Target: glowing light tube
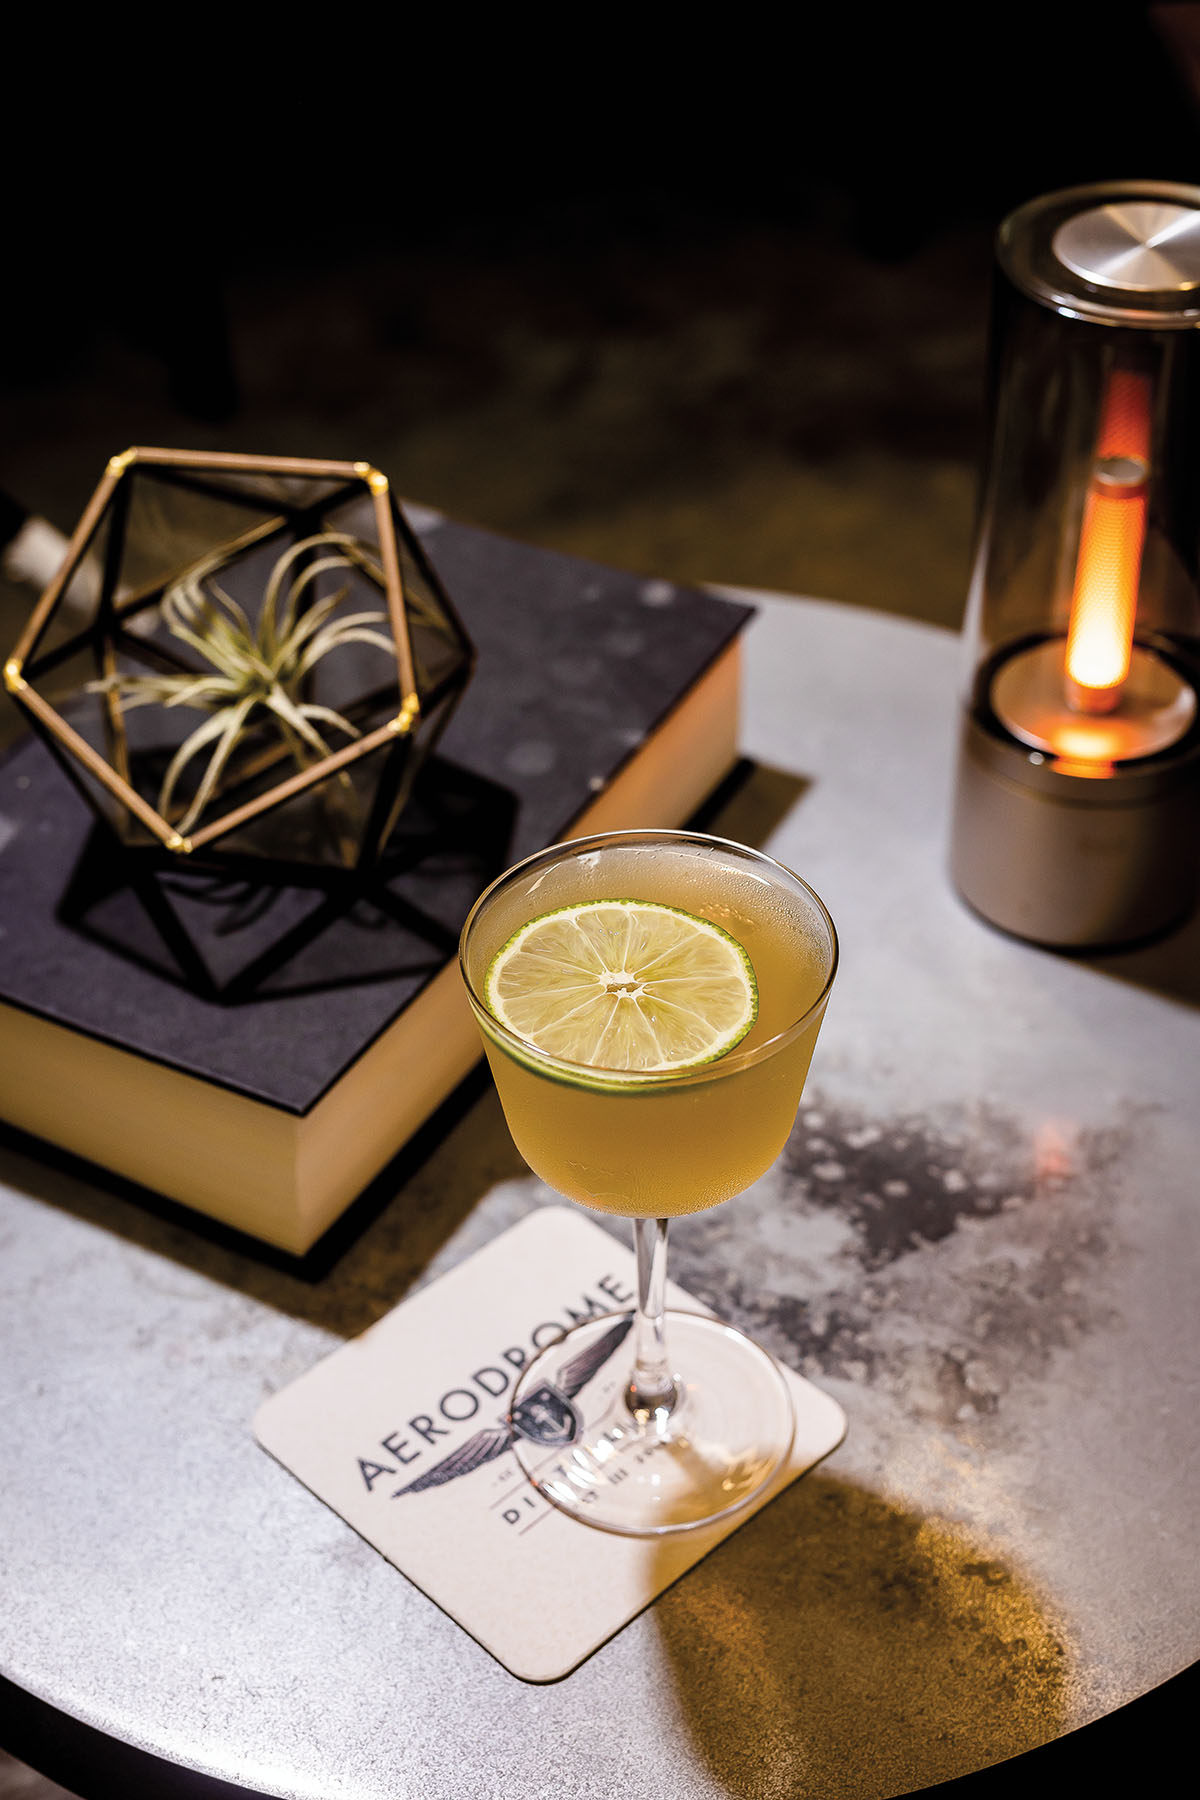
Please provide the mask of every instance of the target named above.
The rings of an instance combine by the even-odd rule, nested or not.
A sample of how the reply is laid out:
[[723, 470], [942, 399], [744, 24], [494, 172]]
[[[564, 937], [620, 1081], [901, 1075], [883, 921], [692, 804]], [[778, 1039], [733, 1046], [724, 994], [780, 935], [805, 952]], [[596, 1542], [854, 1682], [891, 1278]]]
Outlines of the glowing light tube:
[[1115, 710], [1129, 675], [1146, 524], [1151, 392], [1149, 378], [1133, 370], [1117, 369], [1110, 373], [1105, 395], [1092, 478], [1085, 501], [1066, 649], [1067, 698], [1072, 708], [1089, 714]]

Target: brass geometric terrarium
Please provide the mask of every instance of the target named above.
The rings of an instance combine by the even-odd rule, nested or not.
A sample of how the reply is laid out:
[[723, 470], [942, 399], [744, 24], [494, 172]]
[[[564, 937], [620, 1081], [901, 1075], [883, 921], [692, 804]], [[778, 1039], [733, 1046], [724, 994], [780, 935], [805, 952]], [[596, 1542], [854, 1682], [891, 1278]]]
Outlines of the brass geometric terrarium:
[[127, 846], [192, 861], [245, 861], [355, 869], [373, 861], [384, 847], [419, 769], [465, 689], [475, 660], [470, 640], [390, 491], [387, 478], [367, 463], [137, 448], [112, 458], [72, 537], [64, 564], [42, 596], [5, 667], [6, 686], [96, 811]]

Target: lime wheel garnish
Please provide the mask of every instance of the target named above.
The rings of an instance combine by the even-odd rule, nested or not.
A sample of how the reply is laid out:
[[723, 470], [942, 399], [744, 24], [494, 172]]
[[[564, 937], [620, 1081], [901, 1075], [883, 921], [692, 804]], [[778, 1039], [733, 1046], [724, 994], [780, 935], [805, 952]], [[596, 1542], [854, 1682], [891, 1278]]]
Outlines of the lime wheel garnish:
[[758, 998], [754, 969], [744, 947], [720, 926], [683, 910], [653, 902], [617, 898], [570, 906], [534, 918], [513, 935], [496, 955], [486, 974], [484, 998], [497, 1021], [536, 1050], [562, 1061], [606, 1071], [657, 1073], [688, 1070], [722, 1057], [745, 1037], [757, 1018]]

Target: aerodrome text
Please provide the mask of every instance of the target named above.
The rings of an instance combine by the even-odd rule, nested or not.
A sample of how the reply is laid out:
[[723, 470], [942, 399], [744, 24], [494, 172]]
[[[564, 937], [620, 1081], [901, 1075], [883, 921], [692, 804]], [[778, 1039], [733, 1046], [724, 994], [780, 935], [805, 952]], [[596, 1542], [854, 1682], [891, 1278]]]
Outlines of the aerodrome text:
[[[615, 1275], [605, 1274], [593, 1284], [597, 1293], [583, 1293], [577, 1306], [564, 1306], [562, 1317], [540, 1321], [528, 1334], [528, 1346], [516, 1345], [502, 1349], [493, 1360], [469, 1373], [460, 1385], [448, 1388], [426, 1412], [418, 1412], [384, 1436], [373, 1455], [358, 1458], [361, 1475], [369, 1492], [380, 1478], [392, 1477], [419, 1461], [431, 1447], [440, 1448], [440, 1441], [453, 1435], [453, 1428], [475, 1417], [488, 1403], [502, 1397], [533, 1354], [562, 1337], [568, 1329], [588, 1319], [633, 1304], [634, 1296]], [[386, 1462], [374, 1459], [381, 1453], [391, 1460]]]

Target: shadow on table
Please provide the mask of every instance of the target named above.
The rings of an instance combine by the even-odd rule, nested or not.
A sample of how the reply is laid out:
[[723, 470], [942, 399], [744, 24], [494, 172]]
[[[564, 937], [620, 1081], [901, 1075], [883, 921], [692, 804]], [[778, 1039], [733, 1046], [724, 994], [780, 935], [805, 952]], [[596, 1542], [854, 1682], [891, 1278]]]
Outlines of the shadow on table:
[[1052, 1622], [1014, 1573], [944, 1523], [890, 1507], [879, 1497], [827, 1474], [815, 1474], [788, 1490], [662, 1597], [654, 1613], [667, 1661], [674, 1672], [675, 1702], [714, 1777], [732, 1797], [807, 1795], [852, 1800], [910, 1792], [1021, 1753], [1063, 1731], [1067, 1652]]
[[810, 788], [812, 784], [808, 779], [742, 757], [715, 791], [688, 822], [690, 828], [729, 838], [756, 847], [761, 847]]
[[291, 1315], [348, 1338], [361, 1332], [398, 1304], [417, 1284], [437, 1254], [495, 1183], [529, 1174], [512, 1143], [485, 1066], [481, 1063], [382, 1171], [305, 1258], [296, 1258], [10, 1128], [0, 1125], [0, 1181], [132, 1243]]
[[1194, 1007], [1200, 1007], [1200, 909], [1189, 921], [1171, 933], [1153, 942], [1123, 951], [1087, 957], [1090, 965], [1107, 975], [1145, 988]]

